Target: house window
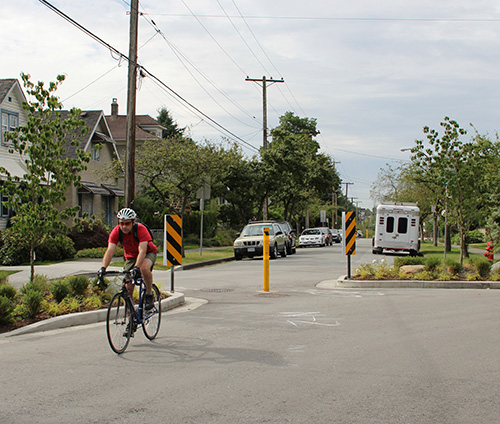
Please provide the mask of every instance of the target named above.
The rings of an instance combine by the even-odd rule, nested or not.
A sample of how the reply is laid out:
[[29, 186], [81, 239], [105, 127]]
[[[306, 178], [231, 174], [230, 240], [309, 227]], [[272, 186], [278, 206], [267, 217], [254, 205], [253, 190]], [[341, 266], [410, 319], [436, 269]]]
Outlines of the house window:
[[102, 148], [102, 145], [99, 143], [94, 143], [92, 146], [92, 160], [97, 161], [101, 160], [100, 159], [100, 152]]
[[8, 218], [9, 216], [9, 210], [7, 206], [4, 203], [8, 201], [8, 197], [5, 195], [1, 194], [0, 196], [1, 200], [0, 205], [0, 216], [3, 218]]
[[79, 204], [80, 208], [79, 215], [81, 218], [84, 214], [91, 215], [93, 214], [93, 194], [91, 193], [87, 194], [83, 193], [79, 193], [78, 196]]
[[18, 127], [19, 123], [19, 118], [18, 114], [13, 112], [2, 110], [1, 112], [1, 143], [6, 145], [6, 141], [3, 135], [7, 132], [13, 131], [14, 129]]

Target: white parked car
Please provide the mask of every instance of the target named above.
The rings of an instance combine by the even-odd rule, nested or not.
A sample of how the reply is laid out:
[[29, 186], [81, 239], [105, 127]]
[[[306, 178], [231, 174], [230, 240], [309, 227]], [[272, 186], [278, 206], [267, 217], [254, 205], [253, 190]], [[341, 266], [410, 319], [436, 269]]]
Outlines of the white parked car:
[[326, 242], [325, 239], [325, 235], [320, 229], [316, 228], [312, 228], [308, 229], [304, 229], [302, 233], [299, 238], [299, 247], [316, 246], [325, 246]]

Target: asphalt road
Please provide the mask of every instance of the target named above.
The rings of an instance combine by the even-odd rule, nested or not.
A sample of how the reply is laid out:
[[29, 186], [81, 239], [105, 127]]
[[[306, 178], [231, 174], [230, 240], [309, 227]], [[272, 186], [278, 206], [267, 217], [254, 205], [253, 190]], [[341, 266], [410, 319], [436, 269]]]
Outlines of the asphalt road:
[[[108, 347], [103, 324], [0, 339], [0, 399], [0, 422], [11, 423], [301, 423], [499, 423], [500, 403], [497, 392], [500, 371], [498, 317], [500, 294], [499, 290], [379, 289], [356, 290], [320, 289], [315, 285], [345, 273], [345, 261], [339, 245], [325, 248], [299, 250], [296, 255], [271, 261], [271, 293], [262, 293], [262, 260], [248, 260], [175, 273], [176, 287], [190, 297], [208, 300], [205, 305], [189, 311], [175, 310], [164, 315], [159, 337], [150, 343], [139, 331], [123, 355], [115, 355]], [[354, 262], [372, 260], [368, 240], [361, 240]]]

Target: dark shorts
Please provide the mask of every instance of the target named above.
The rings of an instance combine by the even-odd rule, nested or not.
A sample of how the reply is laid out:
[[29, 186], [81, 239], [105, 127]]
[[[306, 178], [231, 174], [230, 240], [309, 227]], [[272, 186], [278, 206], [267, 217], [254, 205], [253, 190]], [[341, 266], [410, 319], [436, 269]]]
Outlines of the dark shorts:
[[[129, 271], [134, 267], [136, 260], [135, 258], [131, 259], [127, 259], [125, 262], [124, 269], [125, 271]], [[157, 257], [157, 253], [153, 252], [151, 252], [146, 254], [145, 259], [147, 259], [151, 260], [152, 264], [151, 270], [152, 272]]]

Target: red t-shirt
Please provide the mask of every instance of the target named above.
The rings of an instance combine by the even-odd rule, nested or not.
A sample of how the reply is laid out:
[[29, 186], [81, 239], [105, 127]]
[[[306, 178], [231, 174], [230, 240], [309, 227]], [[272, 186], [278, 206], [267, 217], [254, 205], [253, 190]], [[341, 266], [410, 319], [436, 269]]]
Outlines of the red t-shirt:
[[[137, 235], [139, 239], [139, 242], [137, 242], [133, 234], [133, 230], [128, 234], [123, 233], [123, 243], [124, 255], [126, 259], [133, 259], [138, 257], [139, 251], [138, 247], [140, 242], [148, 241], [147, 253], [157, 252], [157, 248], [153, 242], [149, 233], [149, 232], [145, 226], [137, 222]], [[119, 244], [119, 225], [117, 225], [111, 232], [108, 239], [109, 243]]]

